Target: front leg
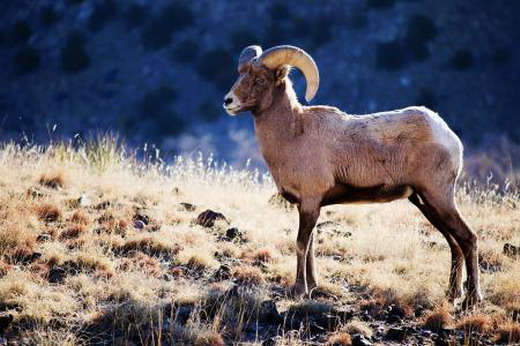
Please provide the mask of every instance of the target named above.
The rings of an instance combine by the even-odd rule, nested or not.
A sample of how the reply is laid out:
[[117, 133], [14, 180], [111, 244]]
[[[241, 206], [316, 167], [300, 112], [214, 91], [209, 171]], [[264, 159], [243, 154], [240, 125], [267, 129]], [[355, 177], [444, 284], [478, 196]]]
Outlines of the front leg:
[[[309, 263], [313, 268], [307, 268], [307, 254], [308, 256], [310, 242], [312, 238], [312, 232], [319, 216], [320, 212], [320, 205], [318, 200], [310, 199], [302, 199], [302, 200], [298, 207], [299, 213], [299, 229], [297, 239], [297, 264], [296, 281], [291, 292], [295, 295], [300, 296], [308, 293], [307, 272], [309, 270], [313, 271], [314, 263]], [[313, 276], [310, 281], [316, 278]]]

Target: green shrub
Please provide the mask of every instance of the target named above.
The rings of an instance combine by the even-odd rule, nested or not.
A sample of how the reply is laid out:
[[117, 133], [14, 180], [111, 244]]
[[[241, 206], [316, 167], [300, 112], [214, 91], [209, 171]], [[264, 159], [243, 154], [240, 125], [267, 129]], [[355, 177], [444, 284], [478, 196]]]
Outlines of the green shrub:
[[135, 3], [129, 6], [126, 10], [123, 15], [125, 23], [129, 28], [140, 27], [145, 23], [148, 16], [148, 7]]
[[23, 47], [13, 56], [12, 61], [13, 67], [16, 74], [21, 75], [29, 73], [34, 71], [38, 69], [40, 65], [40, 55], [38, 50], [32, 47]]
[[172, 57], [176, 62], [185, 63], [195, 62], [199, 55], [199, 47], [196, 41], [189, 38], [182, 41], [173, 48], [172, 53]]
[[379, 69], [390, 70], [388, 71], [398, 70], [402, 68], [406, 65], [406, 58], [402, 44], [398, 41], [394, 41], [390, 42], [381, 42], [377, 44], [376, 51], [376, 67]]
[[434, 109], [437, 105], [437, 99], [435, 93], [431, 89], [427, 88], [422, 88], [419, 92], [415, 101], [415, 104], [424, 106]]
[[377, 9], [386, 9], [391, 7], [395, 4], [395, 0], [367, 0], [367, 5], [370, 7]]
[[90, 66], [90, 59], [88, 54], [84, 46], [85, 39], [83, 34], [79, 31], [75, 30], [68, 33], [66, 43], [61, 52], [61, 65], [63, 70], [68, 73], [77, 73], [86, 69]]
[[162, 10], [159, 15], [154, 16], [144, 28], [141, 33], [141, 41], [145, 49], [153, 51], [160, 49], [166, 46], [171, 42], [171, 38], [174, 32], [180, 31], [194, 24], [194, 16], [190, 8], [181, 4], [173, 4]]
[[165, 86], [160, 86], [144, 95], [141, 101], [140, 107], [141, 115], [145, 117], [153, 117], [157, 115], [163, 109], [174, 101], [177, 97], [177, 93], [174, 89], [169, 86], [163, 85]]
[[472, 54], [469, 50], [465, 49], [460, 49], [455, 52], [451, 60], [451, 66], [456, 70], [466, 70], [471, 69], [474, 65], [474, 59]]
[[14, 45], [20, 44], [24, 43], [28, 41], [32, 34], [32, 31], [30, 27], [25, 20], [17, 20], [12, 26], [10, 32], [9, 42]]
[[408, 19], [405, 40], [407, 44], [422, 44], [430, 41], [436, 38], [438, 34], [437, 28], [433, 20], [429, 16], [417, 14], [412, 16]]
[[197, 64], [197, 70], [200, 76], [205, 79], [214, 83], [219, 88], [224, 89], [230, 87], [234, 77], [229, 71], [234, 69], [236, 66], [236, 62], [233, 56], [227, 51], [221, 48], [216, 48], [206, 52], [199, 57]]
[[238, 52], [247, 46], [258, 43], [258, 39], [254, 33], [250, 28], [246, 27], [240, 27], [231, 33], [230, 38], [233, 50]]
[[59, 19], [58, 14], [54, 7], [51, 5], [44, 5], [40, 10], [40, 21], [44, 27], [50, 27], [54, 25], [58, 20]]
[[94, 10], [88, 19], [88, 23], [87, 24], [89, 29], [93, 32], [97, 32], [102, 29], [107, 22], [115, 18], [117, 10], [115, 3], [111, 0], [104, 0], [103, 2], [96, 4]]

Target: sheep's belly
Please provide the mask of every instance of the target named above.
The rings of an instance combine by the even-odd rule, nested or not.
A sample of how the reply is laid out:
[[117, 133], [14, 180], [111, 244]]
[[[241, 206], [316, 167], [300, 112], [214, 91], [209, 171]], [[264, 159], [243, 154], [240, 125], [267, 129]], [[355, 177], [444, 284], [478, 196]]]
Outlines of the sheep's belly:
[[380, 203], [389, 202], [394, 200], [407, 198], [412, 194], [413, 190], [410, 186], [406, 185], [391, 186], [379, 185], [367, 187], [359, 187], [346, 184], [337, 184], [326, 193], [322, 201], [322, 205], [360, 203]]

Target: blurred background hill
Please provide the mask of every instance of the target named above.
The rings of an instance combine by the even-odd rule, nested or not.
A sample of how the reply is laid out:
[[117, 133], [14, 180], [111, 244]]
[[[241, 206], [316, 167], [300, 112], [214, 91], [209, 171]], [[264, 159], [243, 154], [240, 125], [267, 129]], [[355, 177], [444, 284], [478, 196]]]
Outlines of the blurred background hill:
[[[295, 2], [272, 0], [267, 1], [209, 0], [192, 1], [140, 0], [3, 0], [0, 5], [0, 133], [2, 140], [12, 139], [45, 142], [52, 139], [85, 138], [89, 132], [112, 130], [118, 132], [132, 147], [152, 142], [167, 153], [213, 152], [217, 158], [241, 165], [248, 157], [259, 163], [250, 117], [228, 118], [221, 108], [222, 98], [237, 77], [236, 62], [241, 49], [250, 44], [260, 44], [264, 49], [277, 44], [292, 44], [302, 47], [314, 57], [320, 69], [322, 82], [313, 104], [334, 104], [349, 113], [368, 113], [415, 105], [425, 105], [440, 113], [463, 140], [470, 151], [480, 148], [510, 153], [504, 165], [518, 164], [520, 136], [520, 119], [518, 103], [520, 99], [520, 2], [515, 0], [462, 0], [456, 1], [370, 0], [328, 1], [306, 0]], [[298, 73], [293, 71], [297, 92], [301, 95], [305, 85]], [[489, 159], [480, 155], [476, 160], [485, 161]]]

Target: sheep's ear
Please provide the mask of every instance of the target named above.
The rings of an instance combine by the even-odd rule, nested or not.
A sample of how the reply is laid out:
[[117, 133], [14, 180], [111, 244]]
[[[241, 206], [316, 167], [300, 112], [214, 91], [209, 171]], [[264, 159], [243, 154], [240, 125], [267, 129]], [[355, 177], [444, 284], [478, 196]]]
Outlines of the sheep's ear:
[[276, 69], [275, 74], [276, 85], [280, 85], [287, 76], [289, 74], [291, 67], [288, 65], [283, 65], [279, 67]]

